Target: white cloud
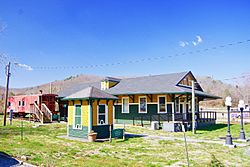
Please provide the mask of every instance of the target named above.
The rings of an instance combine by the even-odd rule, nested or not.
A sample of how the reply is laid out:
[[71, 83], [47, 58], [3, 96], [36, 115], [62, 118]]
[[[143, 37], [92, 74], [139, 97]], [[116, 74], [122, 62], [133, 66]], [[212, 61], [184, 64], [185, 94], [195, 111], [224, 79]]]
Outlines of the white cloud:
[[197, 40], [198, 44], [199, 43], [203, 42], [203, 38], [202, 40], [201, 36], [198, 35], [196, 36]]
[[20, 67], [24, 68], [29, 71], [32, 71], [33, 70], [32, 67], [25, 64], [16, 63], [14, 64]]
[[202, 36], [197, 35], [197, 37], [196, 35], [197, 41], [192, 41], [193, 45], [196, 46], [204, 41], [203, 40], [201, 37]]
[[192, 41], [193, 45], [196, 46], [198, 45], [198, 43], [194, 41]]
[[181, 47], [185, 47], [185, 46], [189, 45], [189, 43], [185, 41], [180, 41], [179, 44]]
[[188, 46], [189, 44], [189, 43], [194, 45], [192, 46], [196, 46], [203, 42], [203, 40], [201, 36], [197, 35], [196, 38], [196, 40], [188, 42], [186, 41], [181, 41], [179, 42], [179, 46], [184, 47]]

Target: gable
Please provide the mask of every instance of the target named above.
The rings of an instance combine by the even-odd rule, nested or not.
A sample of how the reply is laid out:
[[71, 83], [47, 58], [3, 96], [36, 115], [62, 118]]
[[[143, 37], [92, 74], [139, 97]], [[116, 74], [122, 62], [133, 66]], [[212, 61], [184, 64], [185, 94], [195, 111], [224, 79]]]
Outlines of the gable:
[[195, 83], [195, 90], [203, 91], [200, 85], [197, 81], [193, 74], [191, 73], [193, 72], [189, 72], [178, 82], [177, 86], [188, 87], [192, 87], [192, 81], [196, 82]]

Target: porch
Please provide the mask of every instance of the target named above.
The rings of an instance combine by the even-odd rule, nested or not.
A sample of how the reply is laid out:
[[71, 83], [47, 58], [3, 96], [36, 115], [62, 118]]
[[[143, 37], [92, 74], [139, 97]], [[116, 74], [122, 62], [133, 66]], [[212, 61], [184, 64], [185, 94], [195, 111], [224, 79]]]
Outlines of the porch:
[[[150, 126], [152, 122], [158, 122], [158, 123], [160, 127], [163, 123], [164, 122], [185, 123], [192, 124], [192, 113], [167, 113], [165, 114], [146, 115], [137, 116], [133, 117], [133, 125], [146, 126]], [[195, 113], [195, 122], [196, 120], [197, 124], [202, 123], [212, 123], [216, 121], [217, 117], [217, 113], [214, 111], [201, 111]]]

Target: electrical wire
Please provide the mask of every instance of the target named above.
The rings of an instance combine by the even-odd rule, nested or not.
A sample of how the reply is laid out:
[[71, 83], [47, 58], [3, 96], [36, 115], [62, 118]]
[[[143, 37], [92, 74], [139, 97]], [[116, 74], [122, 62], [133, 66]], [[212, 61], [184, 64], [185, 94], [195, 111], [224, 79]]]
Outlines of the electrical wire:
[[35, 70], [54, 70], [71, 69], [81, 69], [86, 68], [84, 69], [93, 68], [106, 67], [111, 66], [115, 66], [123, 64], [131, 64], [143, 62], [148, 61], [155, 61], [163, 59], [176, 57], [188, 55], [193, 55], [191, 54], [206, 52], [212, 50], [216, 50], [221, 48], [225, 48], [225, 47], [237, 45], [250, 42], [250, 39], [247, 40], [234, 42], [235, 43], [229, 43], [222, 45], [214, 46], [209, 48], [201, 49], [193, 51], [186, 52], [173, 54], [174, 55], [165, 56], [151, 57], [147, 58], [143, 58], [135, 60], [130, 60], [122, 62], [118, 62], [102, 64], [97, 64], [81, 66], [33, 66], [32, 68]]

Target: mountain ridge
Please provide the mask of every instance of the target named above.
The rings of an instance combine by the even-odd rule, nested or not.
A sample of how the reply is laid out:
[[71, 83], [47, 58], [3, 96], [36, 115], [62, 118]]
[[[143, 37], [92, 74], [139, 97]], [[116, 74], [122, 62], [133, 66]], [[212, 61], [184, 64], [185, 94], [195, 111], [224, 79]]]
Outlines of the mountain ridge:
[[[56, 94], [60, 91], [69, 87], [76, 84], [87, 83], [96, 82], [100, 81], [106, 77], [96, 75], [80, 74], [79, 75], [71, 76], [61, 80], [56, 80], [52, 82], [39, 85], [31, 87], [21, 88], [11, 88], [9, 92], [10, 92], [10, 96], [12, 95], [33, 94], [39, 94], [41, 89], [44, 93], [52, 93]], [[211, 77], [207, 76], [197, 76], [196, 78], [205, 92], [218, 96], [222, 97], [222, 99], [215, 100], [211, 100], [206, 102], [202, 102], [201, 105], [208, 106], [223, 106], [224, 104], [223, 99], [227, 96], [232, 96], [233, 102], [234, 103], [236, 104], [240, 98], [245, 98], [242, 95], [247, 92], [244, 92], [244, 87], [236, 87], [230, 84], [225, 83], [219, 80], [216, 80]], [[5, 88], [1, 86], [0, 87], [0, 92], [1, 98], [0, 100], [3, 100], [5, 92]], [[117, 77], [120, 78], [128, 78], [126, 77]]]

